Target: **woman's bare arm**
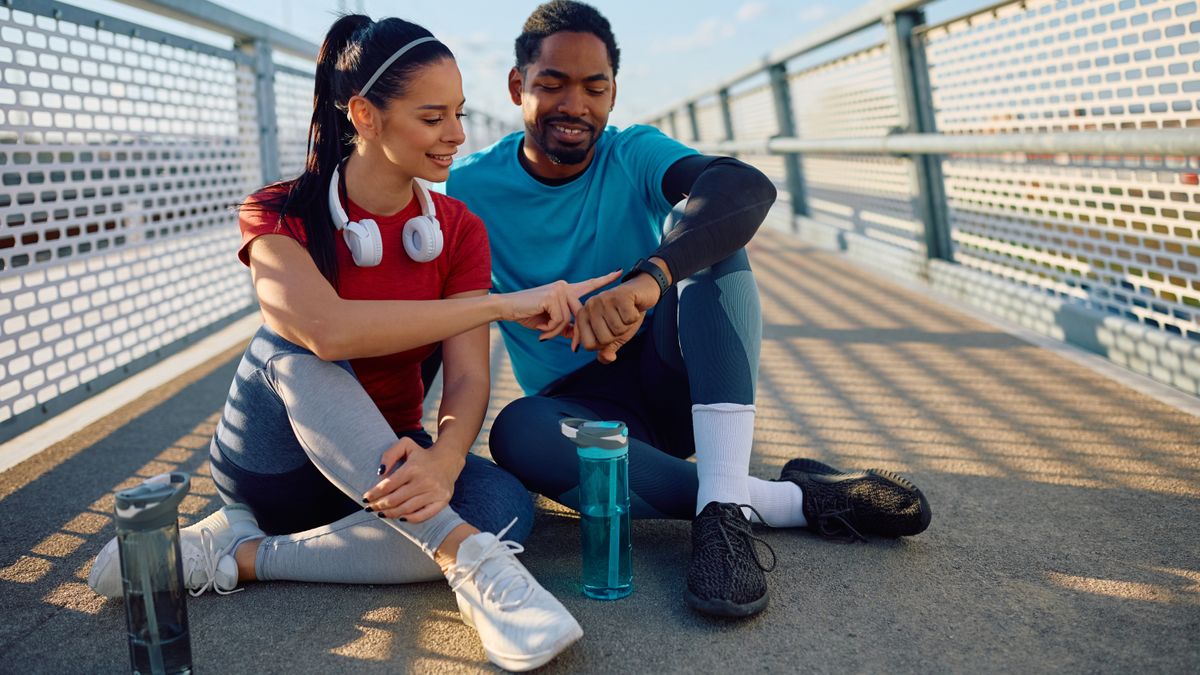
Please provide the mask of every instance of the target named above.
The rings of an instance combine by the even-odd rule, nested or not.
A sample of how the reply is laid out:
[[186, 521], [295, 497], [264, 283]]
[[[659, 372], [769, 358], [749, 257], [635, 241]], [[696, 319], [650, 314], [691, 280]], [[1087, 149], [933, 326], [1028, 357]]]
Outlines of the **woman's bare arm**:
[[266, 323], [284, 338], [306, 348], [324, 360], [371, 357], [395, 353], [437, 342], [496, 320], [516, 321], [543, 332], [543, 338], [557, 335], [570, 325], [570, 298], [576, 299], [616, 279], [619, 272], [571, 284], [562, 281], [515, 293], [435, 300], [349, 300], [340, 298], [300, 243], [286, 235], [262, 235], [250, 242], [249, 257], [254, 286]]

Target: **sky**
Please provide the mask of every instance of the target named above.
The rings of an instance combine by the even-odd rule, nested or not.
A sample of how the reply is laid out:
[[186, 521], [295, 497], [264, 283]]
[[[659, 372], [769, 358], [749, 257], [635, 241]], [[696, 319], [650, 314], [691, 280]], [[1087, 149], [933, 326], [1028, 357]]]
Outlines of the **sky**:
[[[617, 104], [610, 121], [619, 126], [640, 122], [740, 71], [836, 18], [865, 5], [865, 0], [595, 0], [593, 4], [610, 20], [621, 51], [621, 64], [617, 79]], [[214, 0], [249, 17], [319, 44], [339, 11], [362, 12], [376, 19], [394, 15], [425, 26], [454, 52], [464, 79], [464, 92], [469, 106], [516, 124], [520, 113], [507, 96], [506, 77], [513, 64], [513, 42], [527, 16], [539, 4], [538, 0], [336, 0]], [[111, 0], [73, 0], [96, 11], [132, 18], [139, 13]], [[195, 30], [165, 22], [154, 26], [171, 32], [192, 31], [191, 37], [202, 39]], [[856, 39], [860, 47], [883, 38], [878, 29]], [[942, 5], [985, 4], [975, 0], [949, 0]]]
[[[597, 0], [592, 3], [609, 19], [621, 50], [621, 64], [617, 79], [617, 103], [611, 122], [623, 126], [658, 112], [704, 87], [716, 77], [735, 74], [770, 51], [815, 28], [838, 13], [862, 5], [865, 0], [819, 0], [800, 2], [793, 0], [694, 0], [689, 2], [654, 0]], [[374, 18], [397, 16], [427, 27], [455, 53], [464, 77], [464, 90], [469, 106], [476, 106], [504, 119], [520, 119], [506, 92], [507, 75], [514, 62], [513, 43], [528, 15], [540, 4], [538, 0], [402, 0], [253, 0], [254, 10], [248, 12], [246, 1], [216, 0], [262, 21], [278, 16], [276, 26], [319, 43], [339, 7], [356, 13], [361, 9]]]

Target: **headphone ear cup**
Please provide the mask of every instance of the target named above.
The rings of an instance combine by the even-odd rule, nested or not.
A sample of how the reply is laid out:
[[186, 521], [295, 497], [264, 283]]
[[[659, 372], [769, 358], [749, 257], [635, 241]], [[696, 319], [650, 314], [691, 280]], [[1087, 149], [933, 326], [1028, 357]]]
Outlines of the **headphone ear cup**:
[[383, 251], [382, 239], [376, 222], [371, 219], [365, 219], [360, 221], [348, 223], [343, 230], [343, 236], [346, 243], [351, 252], [355, 264], [360, 267], [370, 267], [379, 265], [382, 259]]
[[440, 223], [434, 218], [427, 216], [418, 216], [408, 220], [403, 229], [403, 241], [406, 252], [416, 262], [429, 262], [437, 258], [443, 250], [443, 237], [440, 227]]
[[443, 234], [440, 228], [440, 224], [436, 219], [432, 219], [437, 226], [435, 233], [435, 237], [436, 241], [434, 246], [435, 250], [434, 257], [437, 257], [442, 252], [444, 243]]

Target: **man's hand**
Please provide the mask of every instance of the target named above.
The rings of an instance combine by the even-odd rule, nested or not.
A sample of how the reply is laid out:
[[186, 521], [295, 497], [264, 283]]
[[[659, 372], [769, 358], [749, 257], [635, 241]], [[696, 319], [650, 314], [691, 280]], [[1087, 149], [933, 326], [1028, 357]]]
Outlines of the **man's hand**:
[[[406, 436], [390, 447], [381, 457], [382, 475], [386, 477], [364, 494], [364, 499], [372, 510], [385, 517], [417, 522], [427, 520], [449, 504], [454, 492], [454, 485], [465, 464], [464, 457], [448, 448], [439, 449], [436, 443], [428, 449], [423, 448]], [[392, 472], [393, 467], [402, 462], [402, 466]]]
[[658, 303], [660, 291], [657, 283], [650, 275], [640, 274], [614, 288], [591, 297], [584, 306], [574, 308], [575, 322], [572, 333], [572, 351], [581, 346], [585, 349], [598, 352], [597, 357], [602, 363], [610, 363], [616, 360], [617, 351], [632, 339], [643, 322], [646, 312]]
[[534, 288], [497, 296], [504, 302], [501, 319], [507, 321], [514, 321], [525, 327], [541, 331], [539, 338], [543, 341], [557, 336], [569, 328], [572, 312], [581, 305], [578, 299], [618, 279], [623, 270], [617, 270], [608, 274], [572, 284], [562, 280]]

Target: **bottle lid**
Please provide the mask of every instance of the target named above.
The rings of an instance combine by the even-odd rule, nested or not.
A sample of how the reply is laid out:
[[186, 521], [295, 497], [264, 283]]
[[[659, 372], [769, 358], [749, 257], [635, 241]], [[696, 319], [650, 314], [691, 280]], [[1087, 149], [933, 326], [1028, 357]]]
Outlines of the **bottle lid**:
[[562, 434], [573, 440], [578, 447], [608, 451], [605, 457], [619, 457], [627, 452], [628, 444], [628, 430], [624, 422], [616, 421], [591, 421], [578, 418], [565, 418], [560, 421]]
[[176, 521], [178, 514], [178, 505], [190, 489], [190, 475], [184, 472], [170, 472], [151, 477], [136, 487], [118, 492], [116, 496], [115, 514], [118, 529], [129, 531], [141, 531], [157, 529]]

